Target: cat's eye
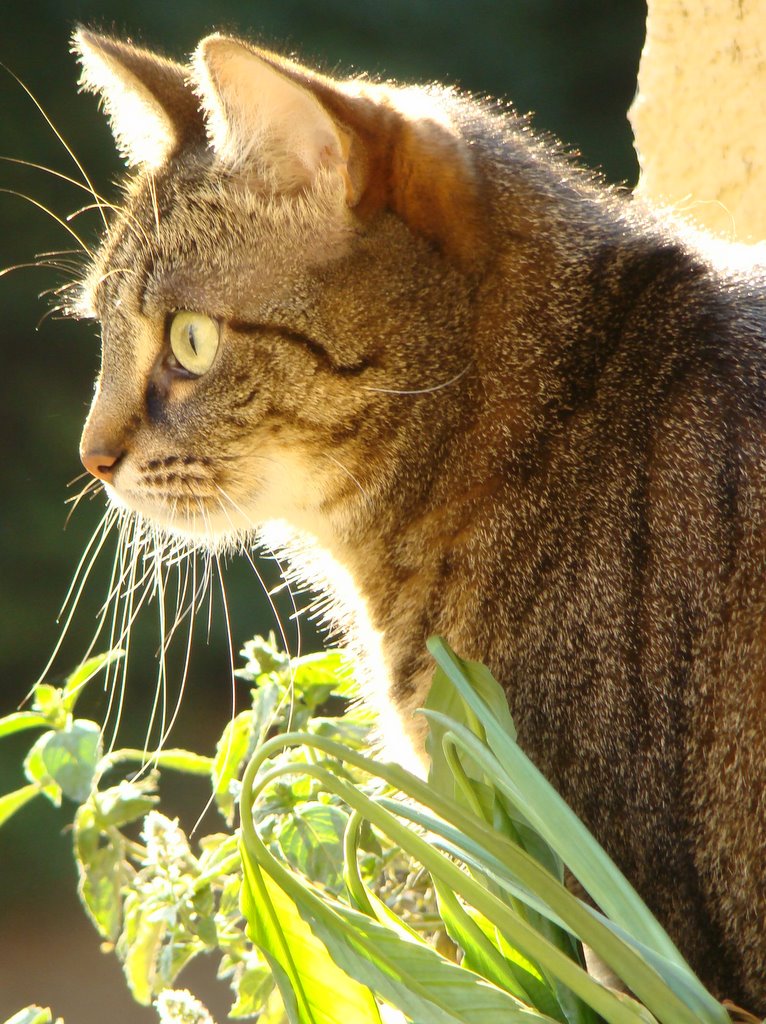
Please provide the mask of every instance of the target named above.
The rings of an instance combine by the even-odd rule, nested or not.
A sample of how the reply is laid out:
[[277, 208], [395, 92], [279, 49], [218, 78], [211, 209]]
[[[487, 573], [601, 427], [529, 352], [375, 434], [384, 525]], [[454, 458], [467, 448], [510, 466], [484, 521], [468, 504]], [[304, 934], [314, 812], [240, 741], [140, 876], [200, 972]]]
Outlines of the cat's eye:
[[199, 376], [207, 372], [213, 363], [219, 344], [219, 323], [207, 315], [193, 311], [181, 310], [173, 315], [169, 328], [169, 341], [172, 352], [179, 365], [189, 373]]

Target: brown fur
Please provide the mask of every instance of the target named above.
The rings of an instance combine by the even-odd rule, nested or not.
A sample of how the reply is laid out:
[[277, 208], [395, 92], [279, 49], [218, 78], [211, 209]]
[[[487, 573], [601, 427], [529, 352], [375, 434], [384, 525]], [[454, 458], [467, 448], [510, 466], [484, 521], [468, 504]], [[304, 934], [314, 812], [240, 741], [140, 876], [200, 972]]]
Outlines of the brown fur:
[[[341, 622], [364, 665], [370, 695], [395, 739], [403, 722], [417, 748], [420, 740], [409, 712], [422, 704], [432, 674], [424, 639], [438, 632], [462, 655], [486, 662], [506, 688], [522, 744], [627, 873], [713, 991], [766, 1013], [766, 635], [766, 313], [762, 275], [717, 263], [672, 226], [574, 168], [513, 117], [449, 92], [404, 90], [365, 82], [340, 83], [251, 48], [215, 37], [203, 43], [190, 73], [213, 143], [200, 140], [198, 107], [177, 101], [177, 74], [165, 110], [176, 145], [157, 168], [139, 168], [85, 288], [85, 299], [104, 327], [103, 366], [82, 449], [121, 455], [109, 494], [127, 505], [207, 544], [258, 526], [287, 548], [297, 572], [328, 587], [331, 617]], [[220, 354], [200, 379], [182, 379], [168, 370], [165, 320], [174, 309], [200, 310], [222, 322]], [[84, 32], [77, 39], [86, 70], [108, 48], [115, 84], [90, 84], [112, 95], [116, 130], [130, 140], [130, 124], [120, 124], [119, 93], [146, 66], [154, 98], [163, 99], [153, 60]], [[291, 129], [225, 92], [232, 52], [277, 103], [296, 104], [316, 147], [291, 149]], [[258, 132], [259, 144], [215, 118], [219, 99], [231, 120]], [[307, 90], [319, 103], [306, 105], [290, 88]]]

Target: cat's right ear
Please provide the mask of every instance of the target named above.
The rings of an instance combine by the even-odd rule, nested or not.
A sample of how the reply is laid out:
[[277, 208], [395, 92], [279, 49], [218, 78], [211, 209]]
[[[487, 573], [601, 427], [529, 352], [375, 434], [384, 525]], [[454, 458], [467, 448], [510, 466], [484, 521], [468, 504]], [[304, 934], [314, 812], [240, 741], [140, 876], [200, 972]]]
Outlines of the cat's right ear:
[[132, 44], [79, 27], [72, 36], [72, 49], [82, 65], [81, 89], [101, 95], [119, 149], [129, 165], [159, 167], [175, 152], [188, 143], [205, 138], [205, 127], [198, 103], [186, 80], [186, 70], [179, 64]]

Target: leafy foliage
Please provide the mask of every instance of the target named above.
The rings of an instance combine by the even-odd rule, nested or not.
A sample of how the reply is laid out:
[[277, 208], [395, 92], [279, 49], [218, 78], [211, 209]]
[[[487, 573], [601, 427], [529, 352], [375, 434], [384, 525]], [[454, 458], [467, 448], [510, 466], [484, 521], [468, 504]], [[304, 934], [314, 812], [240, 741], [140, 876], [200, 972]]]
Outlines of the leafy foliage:
[[[38, 685], [32, 710], [0, 719], [0, 736], [24, 729], [44, 729], [24, 761], [28, 785], [0, 799], [0, 824], [36, 796], [76, 802], [73, 833], [81, 900], [96, 929], [120, 959], [132, 994], [140, 1004], [155, 1004], [162, 1024], [214, 1024], [208, 1010], [175, 983], [185, 964], [202, 953], [219, 955], [219, 976], [232, 987], [231, 1019], [257, 1018], [263, 1024], [380, 1024], [381, 1020], [441, 1024], [551, 1024], [724, 1024], [730, 1017], [693, 976], [681, 955], [610, 860], [519, 748], [503, 693], [484, 667], [459, 660], [438, 638], [430, 646], [438, 667], [427, 708], [431, 770], [427, 781], [370, 754], [375, 721], [358, 701], [350, 668], [338, 650], [289, 662], [269, 638], [248, 643], [240, 676], [250, 687], [250, 706], [229, 723], [211, 758], [183, 750], [103, 752], [96, 724], [73, 717], [78, 695], [110, 656], [93, 660], [72, 674], [62, 689]], [[205, 777], [226, 829], [206, 835], [193, 846], [181, 826], [158, 809], [157, 779], [164, 769]], [[585, 941], [637, 997], [616, 993], [586, 973], [580, 942]], [[577, 899], [564, 885], [565, 863], [608, 916]], [[7, 1024], [46, 1024], [51, 1012], [29, 1006]], [[128, 762], [140, 763], [134, 775], [115, 777]]]

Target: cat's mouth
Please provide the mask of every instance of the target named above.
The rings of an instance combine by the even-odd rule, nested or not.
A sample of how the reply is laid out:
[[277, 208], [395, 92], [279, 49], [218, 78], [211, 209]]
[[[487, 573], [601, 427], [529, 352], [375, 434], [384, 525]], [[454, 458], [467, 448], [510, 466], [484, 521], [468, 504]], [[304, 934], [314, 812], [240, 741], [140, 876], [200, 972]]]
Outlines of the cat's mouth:
[[111, 503], [130, 513], [136, 513], [169, 534], [197, 542], [203, 542], [208, 546], [231, 542], [252, 531], [256, 527], [252, 521], [221, 488], [212, 484], [203, 491], [196, 489], [192, 492], [181, 489], [168, 489], [124, 487], [117, 483], [105, 483], [104, 487]]

